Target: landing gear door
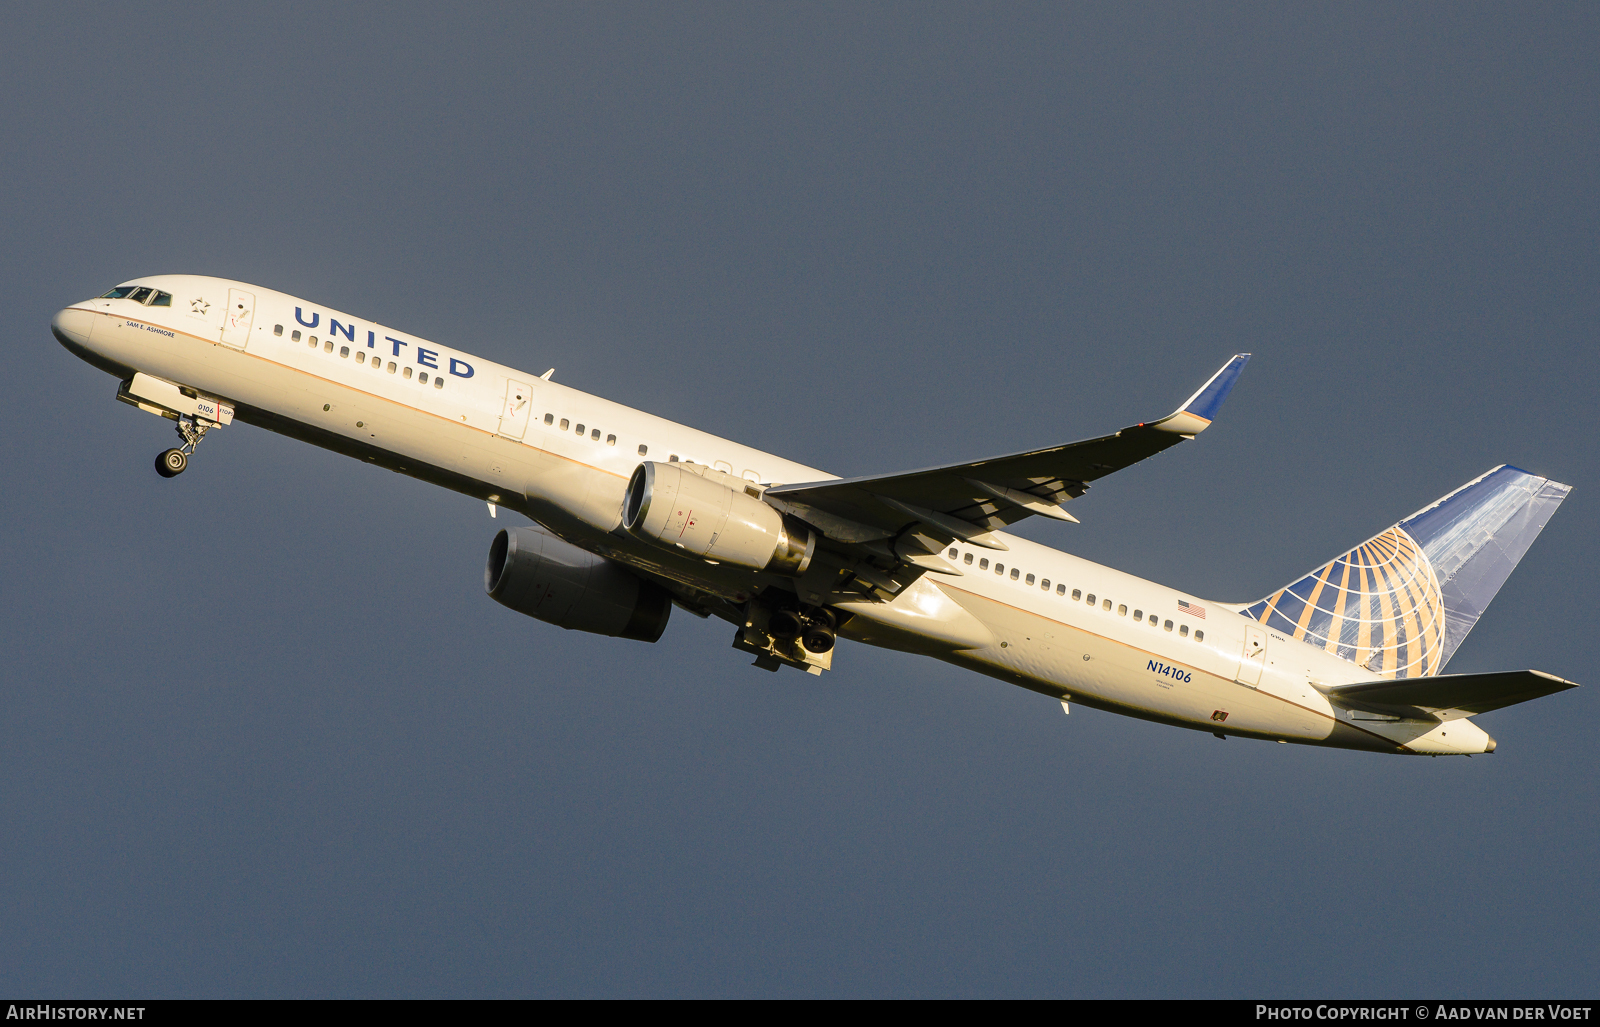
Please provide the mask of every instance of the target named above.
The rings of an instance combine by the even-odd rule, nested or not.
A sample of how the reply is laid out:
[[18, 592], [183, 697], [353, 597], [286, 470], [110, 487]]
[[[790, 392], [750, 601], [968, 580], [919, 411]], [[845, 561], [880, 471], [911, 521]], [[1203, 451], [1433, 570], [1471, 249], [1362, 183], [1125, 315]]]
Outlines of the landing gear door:
[[252, 328], [255, 304], [255, 298], [252, 293], [235, 288], [229, 290], [227, 308], [224, 316], [220, 342], [235, 348], [243, 349], [247, 346]]
[[1237, 679], [1239, 683], [1255, 687], [1259, 686], [1266, 660], [1267, 636], [1264, 627], [1252, 625], [1246, 628], [1246, 637]]
[[530, 384], [508, 379], [502, 413], [500, 417], [498, 434], [505, 437], [521, 440], [525, 434], [531, 410], [531, 388]]

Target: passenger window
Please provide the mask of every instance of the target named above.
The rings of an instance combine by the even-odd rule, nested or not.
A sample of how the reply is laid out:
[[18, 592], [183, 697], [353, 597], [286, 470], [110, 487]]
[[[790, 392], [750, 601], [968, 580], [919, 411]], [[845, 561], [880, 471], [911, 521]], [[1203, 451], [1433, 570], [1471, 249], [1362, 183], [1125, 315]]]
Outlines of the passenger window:
[[1103, 602], [1103, 610], [1109, 612], [1112, 607], [1112, 601], [1106, 598]]
[[606, 441], [608, 446], [615, 447], [618, 438], [614, 435], [608, 435]]
[[577, 424], [575, 430], [575, 434], [581, 436], [585, 433], [586, 427], [582, 424]]
[[1174, 623], [1170, 620], [1165, 621], [1164, 629], [1167, 631], [1172, 631]]
[[1096, 604], [1096, 596], [1093, 594], [1089, 594], [1086, 600], [1087, 604], [1092, 607]]
[[1041, 588], [1047, 592], [1051, 588], [1051, 583], [1050, 579], [1042, 579], [1040, 583]]
[[[413, 370], [410, 366], [404, 368], [403, 376], [406, 380], [412, 378]], [[331, 342], [328, 347], [331, 349]]]
[[1026, 577], [1025, 584], [1032, 586], [1035, 582], [1035, 575], [1030, 573]]
[[968, 565], [972, 564], [974, 560], [973, 554], [969, 552], [964, 555], [963, 562]]
[[371, 361], [371, 366], [375, 369], [381, 370], [383, 366], [382, 360], [375, 354], [374, 354]]
[[398, 365], [392, 361], [387, 364], [387, 372], [391, 374], [395, 373]]
[[1185, 624], [1179, 626], [1179, 633], [1180, 637], [1187, 637], [1189, 632], [1189, 627]]
[[281, 336], [283, 333], [283, 325], [275, 325], [272, 333], [276, 336]]
[[164, 292], [158, 292], [149, 305], [156, 306], [170, 306], [172, 297], [171, 294]]
[[433, 384], [436, 389], [442, 389], [444, 382], [444, 378], [441, 376], [436, 376]]
[[364, 364], [366, 357], [364, 351], [357, 350], [355, 359], [357, 364]]
[[1058, 584], [1056, 587], [1056, 595], [1065, 595], [1066, 589], [1064, 584]]
[[419, 383], [426, 385], [429, 380], [429, 376], [427, 372], [419, 372], [418, 377]]
[[566, 418], [562, 418], [559, 423], [560, 430], [565, 431], [570, 427], [570, 421]]
[[341, 358], [348, 358], [351, 349], [347, 346], [342, 346], [339, 354]]
[[550, 413], [546, 413], [543, 419], [543, 423], [548, 426], [552, 424], [554, 420], [554, 416]]
[[952, 546], [948, 553], [948, 558], [954, 559], [958, 557], [958, 550]]
[[648, 446], [645, 444], [640, 444], [637, 451], [639, 456], [644, 456], [648, 454]]
[[295, 330], [291, 332], [291, 337], [292, 341], [300, 341], [302, 334], [299, 330]]
[[979, 570], [987, 570], [989, 566], [989, 560], [986, 558], [979, 560]]
[[1010, 573], [1010, 578], [1014, 581], [1019, 579], [1020, 573], [1019, 569], [1013, 567]]
[[1142, 621], [1143, 617], [1143, 611], [1136, 609], [1133, 613], [1133, 619], [1137, 622]]
[[592, 429], [590, 435], [591, 441], [599, 441], [600, 439], [601, 433], [599, 429]]
[[329, 353], [333, 352], [333, 343], [331, 339], [324, 342], [324, 352]]
[[1127, 605], [1119, 605], [1117, 611], [1119, 616], [1126, 616], [1128, 611]]
[[1195, 630], [1194, 637], [1197, 642], [1203, 641], [1204, 637], [1204, 632], [1200, 630]]
[[1079, 601], [1082, 597], [1082, 592], [1078, 589], [1073, 589], [1071, 595], [1072, 601]]
[[1003, 575], [1005, 569], [1005, 565], [997, 562], [994, 568], [996, 575]]

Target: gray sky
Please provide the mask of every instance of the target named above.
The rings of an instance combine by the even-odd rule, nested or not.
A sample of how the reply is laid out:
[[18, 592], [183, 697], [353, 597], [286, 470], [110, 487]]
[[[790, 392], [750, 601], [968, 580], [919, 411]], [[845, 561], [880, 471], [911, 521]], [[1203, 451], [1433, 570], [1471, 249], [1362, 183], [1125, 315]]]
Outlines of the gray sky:
[[[1593, 582], [1600, 570], [1595, 433], [1599, 11], [1592, 5], [1024, 5], [121, 6], [11, 5], [0, 53], [0, 255], [10, 304], [0, 634], [9, 729], [0, 779], [0, 991], [17, 994], [246, 995], [984, 996], [1593, 995], [1600, 958]], [[1216, 426], [1199, 440], [1106, 480], [1073, 506], [1082, 523], [1028, 529], [1049, 544], [1219, 600], [1253, 600], [1502, 461], [1576, 486], [1448, 669], [1540, 668], [1592, 686], [1479, 718], [1501, 747], [1487, 759], [1411, 759], [1216, 738], [1082, 710], [934, 662], [844, 644], [824, 679], [751, 669], [725, 624], [678, 614], [657, 646], [582, 636], [519, 617], [482, 596], [481, 566], [495, 528], [482, 504], [243, 425], [214, 433], [182, 479], [160, 480], [150, 462], [173, 438], [166, 423], [113, 401], [116, 382], [61, 350], [47, 330], [53, 311], [131, 277], [167, 271], [231, 276], [347, 310], [842, 474], [883, 472], [1086, 437], [1167, 412], [1236, 350], [1256, 353]]]

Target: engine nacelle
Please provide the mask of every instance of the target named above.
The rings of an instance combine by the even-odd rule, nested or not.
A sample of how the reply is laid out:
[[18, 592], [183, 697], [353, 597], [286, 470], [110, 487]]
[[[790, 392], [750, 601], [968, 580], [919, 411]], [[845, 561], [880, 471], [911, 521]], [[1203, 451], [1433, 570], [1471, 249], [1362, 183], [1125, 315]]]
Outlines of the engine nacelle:
[[816, 550], [816, 537], [802, 522], [786, 516], [745, 490], [742, 480], [696, 465], [646, 461], [637, 468], [630, 481], [623, 503], [623, 522], [628, 532], [648, 543], [703, 558], [755, 570], [797, 576], [805, 572]]
[[637, 576], [615, 562], [577, 548], [536, 527], [518, 527], [500, 531], [493, 539], [485, 572], [485, 588], [491, 598], [512, 610], [564, 628], [650, 642], [656, 642], [665, 630], [672, 604], [666, 590]]

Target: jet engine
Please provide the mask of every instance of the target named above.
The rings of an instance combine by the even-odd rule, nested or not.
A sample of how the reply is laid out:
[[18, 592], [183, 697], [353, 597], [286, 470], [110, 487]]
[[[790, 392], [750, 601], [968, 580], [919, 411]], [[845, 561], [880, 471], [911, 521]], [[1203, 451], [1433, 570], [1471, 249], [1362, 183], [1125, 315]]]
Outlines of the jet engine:
[[664, 632], [672, 606], [666, 590], [635, 575], [615, 562], [577, 548], [536, 527], [518, 527], [500, 531], [492, 542], [485, 573], [487, 595], [510, 609], [560, 627], [649, 642], [656, 642]]
[[627, 531], [645, 542], [701, 558], [754, 570], [796, 576], [804, 573], [816, 551], [816, 539], [810, 529], [793, 517], [787, 517], [760, 499], [757, 488], [729, 475], [696, 465], [647, 461], [638, 466], [629, 483], [623, 506], [623, 521]]

